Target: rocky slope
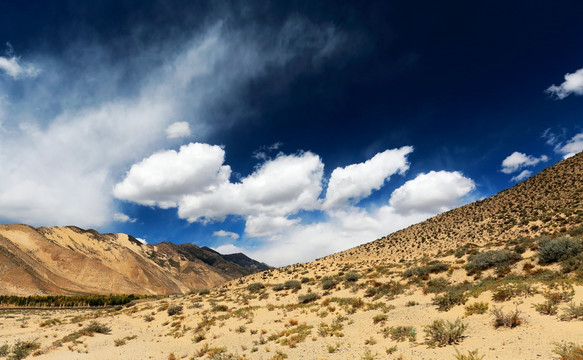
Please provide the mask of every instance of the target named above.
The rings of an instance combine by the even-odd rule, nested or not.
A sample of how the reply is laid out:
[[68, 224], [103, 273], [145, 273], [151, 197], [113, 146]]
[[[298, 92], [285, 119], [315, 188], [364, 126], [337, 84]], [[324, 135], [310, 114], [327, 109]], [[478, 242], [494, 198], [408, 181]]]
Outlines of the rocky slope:
[[[248, 258], [242, 254], [222, 255], [207, 248], [200, 248], [191, 244], [175, 245], [171, 243], [163, 243], [156, 245], [145, 245], [134, 238], [125, 234], [100, 234], [93, 230], [85, 230], [75, 227], [47, 227], [35, 228], [25, 225], [0, 225], [0, 294], [9, 295], [60, 294], [88, 293], [99, 294], [121, 293], [148, 294], [173, 294], [186, 293], [194, 289], [209, 288], [238, 277], [269, 268], [265, 265]], [[230, 259], [247, 258], [245, 262]]]

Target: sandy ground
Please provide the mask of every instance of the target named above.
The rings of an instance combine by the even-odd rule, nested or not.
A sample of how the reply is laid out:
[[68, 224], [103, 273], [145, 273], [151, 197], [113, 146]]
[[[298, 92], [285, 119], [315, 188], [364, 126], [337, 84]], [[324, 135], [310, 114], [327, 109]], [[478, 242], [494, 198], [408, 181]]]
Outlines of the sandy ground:
[[[464, 354], [477, 349], [484, 359], [559, 359], [553, 351], [558, 343], [581, 343], [583, 339], [583, 325], [579, 320], [563, 321], [559, 319], [567, 303], [560, 303], [557, 315], [544, 315], [536, 311], [533, 305], [545, 302], [545, 286], [538, 285], [539, 293], [502, 302], [493, 302], [491, 290], [468, 299], [466, 305], [481, 302], [489, 303], [489, 310], [483, 314], [465, 316], [465, 307], [459, 304], [448, 311], [438, 311], [432, 301], [434, 294], [424, 294], [419, 287], [413, 285], [394, 298], [384, 296], [378, 299], [365, 296], [365, 288], [394, 280], [406, 284], [398, 272], [381, 275], [372, 271], [360, 271], [361, 277], [357, 282], [342, 282], [325, 292], [318, 277], [325, 273], [335, 274], [341, 265], [325, 264], [308, 270], [298, 267], [272, 271], [263, 290], [252, 294], [246, 287], [266, 274], [257, 274], [214, 290], [205, 295], [192, 295], [145, 301], [119, 310], [0, 310], [0, 345], [7, 344], [11, 346], [18, 341], [36, 341], [42, 345], [34, 354], [36, 359], [171, 359], [212, 358], [213, 351], [222, 352], [218, 359], [279, 359], [285, 355], [290, 359], [455, 359], [456, 349]], [[424, 327], [438, 319], [453, 321], [459, 318], [468, 327], [457, 345], [433, 347], [426, 344]], [[519, 309], [522, 324], [514, 328], [494, 328], [491, 310], [496, 307], [508, 312]], [[62, 341], [63, 337], [89, 325], [94, 320], [111, 328], [111, 332], [80, 337], [74, 341]], [[383, 328], [410, 325], [416, 335], [415, 341], [396, 341], [383, 335]], [[288, 290], [274, 291], [271, 285], [293, 278], [310, 277], [298, 291]], [[435, 275], [457, 283], [470, 279], [462, 268], [443, 274]], [[340, 317], [341, 328], [336, 335], [321, 334], [322, 322], [330, 327]], [[298, 296], [309, 292], [318, 293], [318, 300], [299, 305]], [[583, 286], [574, 286], [575, 294], [571, 302], [583, 303]], [[305, 324], [306, 337], [294, 342], [294, 330]], [[342, 305], [337, 298], [362, 300], [361, 306]], [[167, 307], [179, 304], [184, 309], [178, 314], [169, 316]], [[54, 325], [42, 325], [53, 318]], [[226, 305], [225, 311], [216, 305]], [[387, 350], [396, 347], [390, 355]], [[206, 346], [210, 351], [200, 351]], [[126, 338], [124, 345], [119, 341]]]

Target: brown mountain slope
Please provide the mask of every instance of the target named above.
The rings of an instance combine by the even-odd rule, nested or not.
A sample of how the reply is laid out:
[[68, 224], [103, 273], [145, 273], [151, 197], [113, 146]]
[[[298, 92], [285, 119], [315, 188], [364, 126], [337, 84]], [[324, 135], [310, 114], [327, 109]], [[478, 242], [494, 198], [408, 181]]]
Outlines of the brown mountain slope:
[[583, 152], [557, 163], [525, 181], [486, 199], [469, 204], [441, 214], [425, 221], [366, 244], [326, 257], [334, 261], [391, 261], [408, 260], [424, 256], [433, 256], [440, 252], [457, 248], [468, 243], [480, 245], [494, 241], [504, 241], [526, 236], [535, 236], [545, 232], [552, 233], [558, 231], [564, 231], [583, 223]]
[[246, 275], [268, 267], [262, 263], [253, 262], [253, 266], [242, 266], [235, 262], [216, 252], [203, 249], [191, 244], [177, 245], [166, 243], [155, 245], [144, 245], [134, 238], [125, 234], [100, 234], [93, 230], [85, 230], [75, 227], [47, 227], [35, 228], [25, 225], [0, 225], [0, 293], [18, 295], [92, 293], [100, 294], [121, 293], [148, 294], [167, 294], [186, 293], [194, 289], [209, 288], [240, 276]]

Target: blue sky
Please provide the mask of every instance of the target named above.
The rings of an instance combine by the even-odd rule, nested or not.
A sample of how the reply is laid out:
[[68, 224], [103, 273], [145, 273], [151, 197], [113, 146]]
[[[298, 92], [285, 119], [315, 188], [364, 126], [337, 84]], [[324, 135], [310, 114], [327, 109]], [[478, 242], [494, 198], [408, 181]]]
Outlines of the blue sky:
[[213, 247], [225, 253], [240, 251], [274, 266], [307, 261], [375, 239], [446, 210], [494, 194], [583, 149], [583, 24], [579, 19], [583, 6], [580, 1], [544, 2], [475, 2], [393, 1], [343, 2], [333, 1], [254, 2], [245, 5], [235, 2], [106, 0], [102, 1], [0, 2], [0, 222], [39, 226], [74, 225], [106, 232], [125, 232], [152, 243], [167, 241]]

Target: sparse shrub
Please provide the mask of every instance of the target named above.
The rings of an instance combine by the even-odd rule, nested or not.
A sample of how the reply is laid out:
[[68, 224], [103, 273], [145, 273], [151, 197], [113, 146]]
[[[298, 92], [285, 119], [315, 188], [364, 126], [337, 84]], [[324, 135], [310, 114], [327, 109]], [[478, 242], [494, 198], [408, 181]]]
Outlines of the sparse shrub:
[[211, 311], [214, 312], [224, 312], [228, 311], [228, 306], [223, 304], [219, 304], [212, 307]]
[[8, 359], [9, 360], [20, 360], [25, 358], [29, 356], [31, 352], [40, 348], [41, 344], [35, 341], [17, 341], [12, 348], [12, 352]]
[[498, 308], [494, 308], [491, 313], [494, 315], [494, 322], [493, 324], [495, 328], [504, 327], [513, 328], [519, 326], [523, 321], [520, 316], [521, 312], [517, 309], [514, 311], [505, 314], [502, 310]]
[[557, 303], [553, 301], [549, 300], [546, 301], [546, 302], [538, 304], [534, 304], [534, 306], [535, 310], [544, 315], [554, 315], [557, 313], [558, 307]]
[[318, 299], [318, 294], [311, 292], [309, 293], [303, 294], [298, 296], [298, 301], [303, 304], [309, 303], [314, 301]]
[[344, 275], [344, 279], [348, 282], [355, 282], [359, 280], [360, 275], [355, 271], [350, 271]]
[[169, 306], [169, 307], [167, 310], [168, 315], [171, 316], [176, 315], [181, 313], [183, 309], [183, 306], [179, 305], [171, 305], [173, 306]]
[[405, 306], [410, 307], [414, 306], [419, 305], [419, 303], [415, 301], [411, 300], [412, 301], [408, 301], [405, 305]]
[[467, 355], [460, 353], [458, 349], [456, 347], [455, 351], [456, 351], [455, 359], [458, 360], [480, 360], [484, 359], [485, 355], [480, 356], [477, 349], [473, 351], [468, 351]]
[[429, 280], [429, 274], [435, 274], [443, 272], [449, 270], [449, 265], [438, 261], [433, 261], [424, 266], [423, 266], [406, 269], [403, 274], [403, 278], [409, 278], [413, 276], [416, 276], [422, 279]]
[[527, 283], [517, 283], [513, 284], [509, 284], [499, 288], [495, 290], [492, 296], [494, 301], [501, 302], [506, 301], [518, 296], [528, 296], [533, 295], [537, 293], [536, 289]]
[[382, 331], [387, 335], [390, 336], [391, 339], [395, 341], [400, 342], [407, 340], [413, 343], [416, 339], [416, 333], [414, 327], [410, 326], [399, 326], [395, 327], [391, 327]]
[[301, 281], [302, 284], [307, 283], [311, 280], [310, 279], [309, 277], [303, 277], [302, 276]]
[[468, 316], [476, 314], [484, 314], [488, 310], [489, 304], [484, 302], [477, 302], [472, 304], [465, 306], [465, 316]]
[[438, 277], [428, 281], [425, 285], [423, 291], [425, 294], [432, 293], [438, 293], [446, 291], [447, 289], [450, 285], [448, 280], [442, 277]]
[[579, 360], [583, 359], [583, 345], [573, 344], [575, 343], [561, 344], [555, 343], [556, 348], [552, 351], [560, 356], [560, 360]]
[[284, 289], [284, 285], [282, 284], [276, 284], [272, 286], [272, 289], [275, 291], [280, 291]]
[[144, 315], [144, 321], [149, 322], [153, 321], [155, 319], [154, 316], [150, 315], [146, 315], [145, 317]]
[[203, 296], [206, 295], [210, 294], [210, 290], [208, 289], [203, 289], [199, 291], [199, 295]]
[[301, 289], [301, 283], [297, 280], [288, 280], [284, 282], [283, 286], [287, 289], [297, 290]]
[[426, 342], [428, 345], [441, 347], [452, 344], [457, 344], [463, 337], [463, 335], [468, 326], [459, 319], [457, 319], [453, 322], [441, 320], [435, 320], [432, 324], [425, 326], [426, 338]]
[[4, 357], [8, 355], [9, 351], [9, 345], [7, 344], [3, 344], [5, 345], [0, 346], [0, 357]]
[[521, 259], [521, 255], [515, 252], [504, 249], [500, 250], [492, 250], [475, 254], [470, 256], [465, 267], [468, 274], [474, 274], [494, 267], [499, 268], [503, 268], [508, 267]]
[[450, 290], [442, 295], [438, 295], [433, 298], [433, 304], [436, 305], [439, 311], [447, 311], [457, 305], [461, 305], [465, 304], [468, 298], [464, 291], [458, 290]]
[[259, 282], [255, 282], [255, 283], [250, 284], [247, 286], [247, 290], [252, 293], [258, 292], [266, 287], [265, 286], [263, 283]]
[[380, 314], [373, 317], [373, 323], [376, 324], [380, 322], [386, 321], [388, 318], [388, 316], [384, 314]]
[[334, 278], [333, 278], [329, 276], [326, 276], [321, 279], [322, 289], [327, 290], [328, 290], [336, 286], [337, 283]]
[[111, 328], [104, 324], [102, 324], [96, 321], [92, 321], [92, 322], [81, 330], [83, 332], [91, 333], [108, 334], [111, 332]]
[[580, 241], [567, 237], [562, 237], [554, 239], [544, 238], [539, 241], [539, 262], [542, 264], [548, 264], [564, 260], [579, 253], [582, 249], [582, 245]]
[[561, 315], [560, 319], [564, 321], [568, 321], [576, 319], [581, 320], [583, 320], [583, 302], [582, 302], [578, 305], [577, 305], [573, 302], [569, 304], [568, 304], [566, 308], [563, 309], [563, 315]]

